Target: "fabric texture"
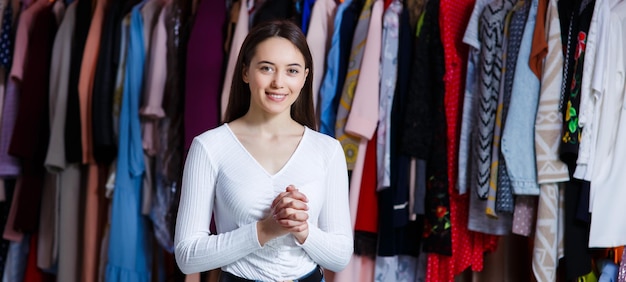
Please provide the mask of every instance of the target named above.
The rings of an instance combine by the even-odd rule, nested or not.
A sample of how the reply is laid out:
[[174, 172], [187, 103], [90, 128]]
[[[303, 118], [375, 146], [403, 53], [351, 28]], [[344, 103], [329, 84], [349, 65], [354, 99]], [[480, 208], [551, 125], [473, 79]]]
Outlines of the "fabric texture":
[[511, 181], [512, 192], [517, 195], [539, 195], [539, 188], [537, 184], [534, 135], [536, 116], [540, 90], [540, 82], [534, 74], [527, 62], [530, 58], [535, 21], [537, 17], [538, 0], [525, 0], [527, 4], [523, 12], [528, 14], [523, 32], [521, 44], [515, 70], [515, 78], [512, 82], [511, 97], [505, 124], [514, 124], [514, 126], [504, 126], [502, 141], [502, 154], [507, 163], [507, 172]]
[[[504, 34], [505, 18], [507, 14], [515, 6], [516, 0], [498, 0], [487, 5], [481, 15], [479, 37], [481, 44], [479, 63], [478, 95], [474, 98], [478, 106], [474, 117], [477, 122], [473, 133], [472, 146], [473, 157], [472, 172], [471, 188], [468, 228], [470, 230], [495, 235], [502, 235], [510, 233], [512, 215], [503, 213], [496, 221], [485, 213], [489, 202], [483, 200], [488, 196], [491, 176], [492, 149], [494, 138], [498, 95], [502, 79], [504, 38], [498, 38], [495, 34]], [[496, 165], [493, 169], [497, 169]]]
[[475, 163], [473, 167], [476, 170], [471, 174], [474, 176], [473, 185], [475, 187], [474, 192], [482, 199], [486, 198], [489, 191], [489, 185], [492, 156], [491, 148], [492, 150], [497, 103], [497, 96], [500, 88], [503, 67], [502, 52], [504, 45], [504, 39], [495, 35], [504, 34], [504, 21], [507, 14], [513, 7], [517, 1], [515, 0], [499, 0], [488, 4], [481, 14], [481, 28], [479, 34], [479, 38], [481, 42], [479, 70], [479, 91], [477, 97], [479, 103], [479, 109], [476, 113], [476, 120], [480, 121], [474, 132], [473, 140], [473, 159]]
[[128, 47], [127, 51], [126, 74], [124, 81], [124, 91], [120, 116], [119, 139], [119, 149], [116, 170], [115, 189], [112, 202], [108, 258], [105, 276], [105, 281], [151, 281], [151, 245], [147, 235], [147, 219], [141, 212], [141, 202], [143, 173], [145, 172], [139, 115], [140, 99], [144, 69], [145, 55], [143, 32], [143, 22], [140, 11], [145, 1], [132, 8]]
[[624, 174], [616, 166], [626, 154], [621, 145], [624, 135], [624, 130], [626, 115], [624, 115], [624, 93], [626, 93], [626, 87], [620, 78], [622, 73], [626, 70], [626, 56], [620, 51], [625, 44], [623, 37], [626, 31], [623, 26], [625, 19], [626, 4], [621, 2], [611, 9], [608, 35], [610, 47], [607, 56], [610, 60], [606, 74], [606, 85], [600, 99], [601, 109], [595, 114], [600, 115], [598, 125], [602, 125], [597, 137], [596, 158], [591, 187], [593, 191], [591, 201], [591, 228], [589, 236], [589, 247], [611, 247], [624, 245], [623, 231], [626, 226], [622, 223], [621, 214], [616, 212], [621, 207], [620, 201], [623, 191], [618, 188], [624, 180]]
[[[442, 27], [444, 50], [446, 65], [446, 77], [444, 81], [446, 88], [444, 103], [446, 111], [448, 155], [448, 189], [450, 196], [450, 207], [453, 257], [448, 257], [432, 254], [428, 255], [427, 281], [452, 280], [457, 275], [471, 266], [471, 270], [478, 271], [483, 270], [483, 257], [484, 253], [494, 249], [497, 241], [497, 237], [479, 233], [470, 232], [467, 228], [467, 217], [465, 211], [469, 210], [468, 203], [468, 197], [459, 195], [456, 191], [457, 169], [458, 165], [456, 159], [457, 145], [453, 146], [459, 140], [458, 133], [458, 119], [461, 114], [459, 110], [461, 90], [454, 90], [456, 86], [460, 88], [465, 85], [464, 78], [463, 62], [467, 61], [467, 52], [463, 48], [457, 49], [451, 46], [459, 46], [456, 42], [460, 42], [471, 16], [473, 0], [463, 1], [451, 1], [445, 0], [440, 2], [441, 8], [440, 23]], [[454, 58], [461, 58], [456, 62]], [[460, 73], [454, 72], [460, 69]]]
[[378, 182], [377, 189], [379, 190], [390, 187], [390, 164], [391, 112], [393, 101], [393, 97], [397, 80], [397, 65], [399, 34], [400, 14], [402, 10], [402, 3], [394, 0], [385, 12], [383, 18], [383, 47], [381, 55], [381, 72], [379, 112], [379, 117], [377, 133], [377, 176]]
[[330, 50], [328, 51], [326, 71], [320, 90], [320, 103], [318, 111], [320, 115], [320, 132], [334, 137], [336, 136], [335, 127], [337, 120], [337, 111], [339, 107], [339, 102], [343, 88], [347, 73], [348, 63], [352, 46], [352, 41], [358, 20], [363, 4], [359, 1], [346, 0], [337, 8], [337, 12], [335, 18], [335, 28], [331, 42]]
[[452, 254], [451, 239], [450, 207], [448, 190], [447, 165], [447, 160], [440, 157], [446, 154], [446, 124], [444, 104], [444, 96], [445, 90], [443, 81], [445, 73], [444, 49], [441, 40], [441, 28], [438, 21], [440, 13], [439, 6], [439, 1], [429, 1], [425, 10], [424, 25], [416, 42], [414, 49], [410, 89], [405, 102], [405, 116], [402, 126], [403, 136], [401, 142], [401, 152], [420, 159], [426, 160], [427, 166], [424, 235], [424, 251], [437, 253], [448, 256]]
[[[346, 266], [354, 248], [348, 206], [348, 181], [343, 151], [337, 141], [306, 128], [298, 147], [284, 167], [275, 174], [270, 174], [254, 160], [226, 124], [195, 137], [187, 158], [183, 175], [183, 184], [175, 240], [177, 262], [185, 274], [220, 267], [224, 270], [241, 277], [266, 281], [292, 279], [306, 274], [318, 264], [326, 269], [337, 271]], [[285, 235], [269, 241], [262, 248], [257, 239], [256, 222], [262, 219], [275, 196], [282, 192], [290, 184], [294, 185], [309, 198], [309, 235], [304, 244], [298, 244], [292, 235]], [[210, 234], [209, 227], [213, 212], [216, 216], [215, 221], [217, 234]], [[248, 176], [244, 178], [239, 177], [242, 170], [246, 171]], [[259, 189], [247, 189], [251, 184]]]
[[351, 49], [349, 66], [347, 70], [346, 79], [343, 85], [335, 124], [335, 136], [342, 144], [345, 154], [349, 171], [353, 170], [356, 160], [358, 152], [358, 145], [360, 136], [356, 136], [346, 130], [346, 126], [348, 122], [348, 118], [351, 112], [359, 77], [369, 34], [370, 20], [372, 16], [372, 6], [376, 0], [366, 0], [359, 16], [355, 31]]
[[472, 152], [470, 148], [471, 140], [473, 133], [474, 122], [478, 105], [474, 97], [478, 94], [478, 77], [479, 55], [481, 44], [479, 38], [479, 27], [480, 16], [484, 8], [489, 2], [489, 0], [479, 0], [475, 2], [462, 41], [469, 46], [467, 61], [467, 65], [463, 97], [463, 106], [461, 114], [461, 126], [459, 135], [458, 164], [458, 176], [456, 188], [461, 196], [469, 190], [469, 186], [472, 180], [471, 167], [472, 163], [471, 158]]
[[550, 0], [548, 5], [546, 19], [546, 31], [548, 46], [548, 53], [545, 60], [542, 75], [538, 110], [535, 125], [535, 144], [537, 167], [537, 178], [541, 189], [538, 206], [532, 266], [535, 277], [539, 280], [556, 281], [558, 260], [563, 256], [564, 212], [564, 192], [559, 183], [569, 180], [568, 170], [566, 165], [559, 160], [558, 156], [561, 131], [562, 117], [559, 112], [560, 87], [562, 82], [563, 59], [559, 13], [556, 0]]
[[37, 13], [31, 27], [30, 36], [28, 43], [25, 63], [23, 67], [24, 71], [21, 83], [20, 95], [14, 129], [9, 148], [9, 153], [20, 160], [22, 168], [21, 175], [23, 192], [18, 197], [17, 210], [14, 224], [16, 229], [25, 232], [35, 232], [39, 223], [39, 213], [41, 205], [41, 197], [44, 184], [45, 170], [43, 165], [47, 151], [49, 135], [49, 112], [48, 99], [51, 57], [51, 52], [57, 28], [56, 20], [52, 10], [52, 5], [44, 5], [42, 10]]
[[196, 13], [196, 18], [188, 40], [185, 79], [185, 108], [184, 112], [185, 134], [188, 139], [210, 129], [217, 127], [220, 121], [219, 95], [223, 53], [221, 40], [215, 40], [223, 37], [222, 28], [218, 28], [225, 20], [226, 11], [224, 6], [220, 9], [216, 8], [214, 4], [204, 1], [199, 4]]
[[313, 72], [313, 95], [314, 109], [318, 112], [318, 105], [320, 98], [320, 87], [324, 78], [324, 73], [326, 69], [326, 59], [331, 60], [330, 56], [327, 55], [331, 46], [331, 41], [333, 37], [334, 21], [337, 21], [335, 14], [338, 9], [337, 4], [334, 0], [321, 0], [315, 1], [310, 19], [311, 25], [306, 34], [307, 42], [309, 46], [313, 60], [314, 71]]

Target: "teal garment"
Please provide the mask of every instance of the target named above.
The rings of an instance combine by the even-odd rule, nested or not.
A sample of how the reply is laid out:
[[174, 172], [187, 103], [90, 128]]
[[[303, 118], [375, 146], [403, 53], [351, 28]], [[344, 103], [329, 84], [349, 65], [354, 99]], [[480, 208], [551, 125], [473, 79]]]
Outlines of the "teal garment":
[[143, 22], [140, 11], [145, 1], [132, 8], [125, 76], [121, 110], [119, 120], [119, 145], [114, 192], [111, 215], [111, 221], [108, 256], [105, 278], [106, 282], [151, 282], [151, 242], [147, 227], [147, 217], [141, 214], [142, 198], [142, 180], [145, 170], [139, 114], [145, 58], [143, 31]]

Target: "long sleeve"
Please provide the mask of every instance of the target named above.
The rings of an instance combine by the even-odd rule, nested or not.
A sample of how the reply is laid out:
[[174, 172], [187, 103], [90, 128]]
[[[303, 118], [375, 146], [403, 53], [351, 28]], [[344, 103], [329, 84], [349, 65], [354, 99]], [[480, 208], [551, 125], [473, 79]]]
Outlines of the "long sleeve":
[[537, 176], [539, 184], [568, 181], [569, 178], [567, 166], [558, 158], [559, 150], [559, 143], [561, 138], [562, 116], [559, 111], [560, 89], [563, 77], [562, 71], [563, 59], [561, 40], [561, 33], [557, 8], [553, 7], [556, 3], [550, 3], [548, 10], [548, 16], [546, 30], [548, 30], [548, 41], [549, 51], [545, 60], [541, 86], [538, 110], [535, 125], [535, 144], [537, 168]]
[[561, 51], [561, 32], [557, 5], [557, 1], [550, 0], [547, 9], [545, 30], [548, 44], [548, 53], [545, 59], [542, 74], [538, 111], [535, 124], [535, 144], [537, 168], [537, 178], [540, 185], [540, 193], [537, 211], [537, 217], [532, 264], [533, 272], [538, 281], [556, 281], [556, 270], [559, 259], [563, 256], [564, 189], [559, 186], [558, 182], [565, 182], [569, 180], [569, 173], [566, 165], [558, 159], [558, 142], [560, 142], [562, 116], [558, 111], [559, 96], [562, 79], [563, 56]]
[[214, 269], [235, 261], [261, 248], [257, 238], [256, 221], [229, 232], [217, 235], [211, 234], [209, 228], [214, 204], [216, 181], [218, 171], [212, 163], [211, 158], [201, 143], [194, 139], [190, 147], [183, 174], [181, 196], [175, 232], [175, 256], [180, 269], [186, 274]]
[[[361, 68], [354, 91], [353, 99], [351, 108], [349, 112], [345, 126], [345, 132], [349, 133], [362, 138], [371, 139], [374, 135], [378, 122], [380, 79], [380, 61], [382, 45], [382, 27], [383, 5], [383, 1], [375, 1], [372, 7], [369, 26], [361, 64]], [[359, 142], [356, 142], [357, 147]]]
[[346, 161], [341, 147], [338, 142], [332, 157], [327, 170], [326, 189], [328, 189], [324, 200], [324, 204], [320, 212], [317, 227], [313, 225], [309, 224], [309, 236], [302, 246], [309, 256], [324, 268], [333, 271], [340, 271], [347, 265], [351, 257], [353, 250], [353, 241], [349, 209], [348, 204], [348, 182]]
[[[327, 269], [340, 270], [348, 263], [352, 250], [352, 232], [348, 207], [348, 182], [345, 156], [338, 141], [307, 128], [295, 152], [282, 169], [274, 174], [268, 173], [244, 147], [226, 124], [197, 136], [192, 142], [183, 173], [181, 196], [174, 242], [176, 259], [182, 272], [189, 273], [219, 268], [240, 277], [261, 281], [294, 279], [308, 273], [318, 264]], [[300, 245], [292, 234], [286, 234], [267, 241], [262, 247], [258, 240], [256, 223], [269, 215], [272, 201], [290, 185], [294, 185], [308, 197], [309, 237]], [[209, 228], [212, 214], [215, 218], [216, 234], [212, 234]]]

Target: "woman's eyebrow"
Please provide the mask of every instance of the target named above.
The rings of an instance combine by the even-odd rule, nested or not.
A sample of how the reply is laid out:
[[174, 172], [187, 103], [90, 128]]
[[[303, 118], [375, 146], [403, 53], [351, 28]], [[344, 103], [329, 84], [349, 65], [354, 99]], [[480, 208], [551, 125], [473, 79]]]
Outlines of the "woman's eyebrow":
[[276, 65], [274, 63], [267, 61], [260, 61], [256, 64], [265, 64]]
[[[260, 61], [256, 64], [265, 64], [276, 65], [275, 63], [268, 61]], [[291, 67], [293, 66], [302, 67], [302, 65], [298, 63], [291, 63], [291, 64], [286, 65]]]

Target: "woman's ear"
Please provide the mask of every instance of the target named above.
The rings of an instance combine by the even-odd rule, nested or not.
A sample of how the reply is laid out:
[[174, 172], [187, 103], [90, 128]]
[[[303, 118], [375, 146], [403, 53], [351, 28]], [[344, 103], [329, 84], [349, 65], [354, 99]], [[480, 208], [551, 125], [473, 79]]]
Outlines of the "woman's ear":
[[243, 65], [242, 70], [242, 76], [243, 80], [245, 83], [249, 83], [248, 73], [249, 71], [249, 67], [245, 65]]

